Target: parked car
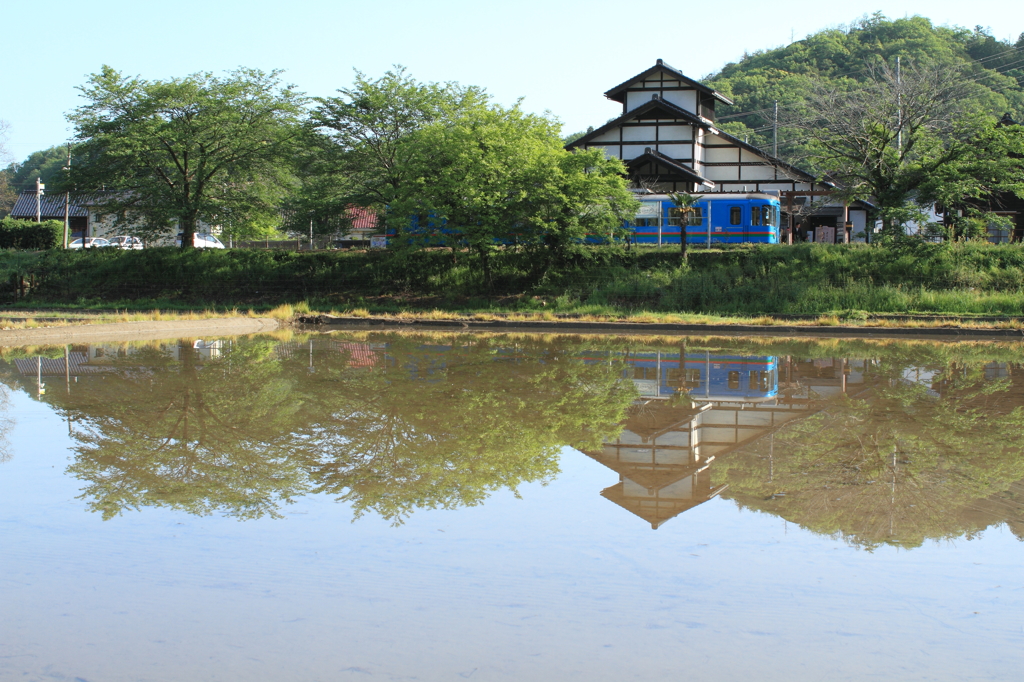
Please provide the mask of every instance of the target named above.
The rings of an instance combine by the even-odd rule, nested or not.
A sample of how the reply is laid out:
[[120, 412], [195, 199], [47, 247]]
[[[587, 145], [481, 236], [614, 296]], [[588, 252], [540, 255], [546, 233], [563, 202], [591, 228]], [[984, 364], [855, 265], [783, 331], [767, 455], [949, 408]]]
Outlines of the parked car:
[[[222, 249], [226, 248], [222, 242], [216, 237], [211, 234], [205, 233], [195, 233], [193, 237], [193, 244], [195, 248], [209, 248]], [[182, 233], [178, 233], [175, 244], [180, 248], [182, 241]]]
[[102, 248], [114, 246], [110, 241], [104, 238], [81, 238], [73, 240], [69, 245], [69, 249], [96, 248]]
[[126, 250], [139, 250], [144, 248], [144, 245], [141, 239], [131, 236], [121, 235], [123, 236], [116, 236], [111, 239], [111, 245]]

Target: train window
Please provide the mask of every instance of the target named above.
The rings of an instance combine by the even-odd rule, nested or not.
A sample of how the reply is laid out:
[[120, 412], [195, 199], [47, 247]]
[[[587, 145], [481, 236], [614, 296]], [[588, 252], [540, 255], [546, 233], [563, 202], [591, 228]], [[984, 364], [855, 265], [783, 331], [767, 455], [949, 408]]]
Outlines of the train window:
[[749, 379], [748, 388], [752, 390], [756, 390], [759, 386], [758, 373], [757, 371], [751, 371], [749, 375]]
[[763, 224], [767, 226], [775, 226], [775, 222], [773, 220], [773, 215], [774, 211], [772, 206], [764, 206], [761, 208], [763, 216]]
[[728, 371], [728, 389], [739, 389], [740, 382], [739, 377], [740, 373], [737, 371]]
[[758, 206], [753, 206], [751, 214], [751, 223], [753, 226], [757, 226], [761, 225], [762, 212]]
[[735, 206], [730, 208], [730, 225], [740, 225], [742, 221], [742, 207]]
[[685, 372], [685, 380], [687, 388], [694, 388], [700, 386], [701, 376], [701, 369], [687, 369]]
[[693, 211], [689, 214], [688, 221], [689, 225], [703, 225], [703, 213], [701, 207], [694, 207]]

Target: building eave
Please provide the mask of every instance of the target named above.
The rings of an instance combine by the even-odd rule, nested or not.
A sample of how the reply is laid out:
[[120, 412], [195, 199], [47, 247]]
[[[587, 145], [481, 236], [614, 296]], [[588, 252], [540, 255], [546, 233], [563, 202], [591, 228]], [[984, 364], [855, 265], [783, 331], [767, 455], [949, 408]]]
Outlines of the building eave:
[[653, 150], [647, 149], [644, 154], [624, 162], [627, 168], [631, 168], [644, 163], [658, 163], [666, 166], [693, 182], [712, 188], [716, 186], [714, 182], [698, 174], [691, 168], [663, 154], [657, 152]]
[[[595, 138], [615, 128], [632, 119], [638, 118], [656, 108], [661, 108], [672, 117], [687, 120], [691, 125], [696, 125], [709, 130], [713, 129], [713, 124], [708, 120], [663, 99], [659, 98], [649, 101], [627, 112], [589, 133], [566, 145], [567, 150], [584, 144], [588, 144]], [[594, 144], [602, 144], [598, 142]]]
[[662, 59], [658, 59], [655, 65], [605, 92], [605, 97], [621, 103], [625, 98], [624, 92], [634, 83], [645, 80], [652, 74], [662, 71], [704, 93], [713, 97], [724, 104], [733, 105], [733, 101], [716, 90], [688, 77], [678, 70], [665, 63]]

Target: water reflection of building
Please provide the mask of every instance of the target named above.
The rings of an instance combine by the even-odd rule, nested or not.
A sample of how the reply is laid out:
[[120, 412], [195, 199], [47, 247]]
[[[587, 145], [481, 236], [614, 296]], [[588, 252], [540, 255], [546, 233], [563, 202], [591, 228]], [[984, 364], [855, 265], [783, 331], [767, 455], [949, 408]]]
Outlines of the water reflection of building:
[[[85, 376], [98, 375], [113, 371], [117, 367], [133, 366], [132, 358], [140, 353], [142, 347], [118, 344], [83, 344], [66, 347], [64, 356], [54, 358], [40, 356], [14, 359], [14, 364], [20, 375], [37, 378], [39, 385], [36, 392], [43, 394], [42, 378], [47, 377], [63, 377], [69, 382]], [[183, 352], [189, 348], [200, 360], [219, 358], [226, 342], [222, 340], [193, 340], [159, 345], [161, 354], [174, 361], [180, 361]]]
[[812, 413], [818, 401], [847, 391], [849, 386], [863, 383], [863, 364], [834, 359], [798, 362], [773, 356], [743, 356], [679, 351], [628, 355], [629, 374], [640, 396], [627, 415], [619, 439], [606, 443], [601, 451], [585, 453], [619, 474], [619, 482], [601, 491], [603, 496], [658, 528], [663, 522], [718, 495], [727, 487], [713, 483], [710, 468], [716, 459], [767, 435], [791, 420]]

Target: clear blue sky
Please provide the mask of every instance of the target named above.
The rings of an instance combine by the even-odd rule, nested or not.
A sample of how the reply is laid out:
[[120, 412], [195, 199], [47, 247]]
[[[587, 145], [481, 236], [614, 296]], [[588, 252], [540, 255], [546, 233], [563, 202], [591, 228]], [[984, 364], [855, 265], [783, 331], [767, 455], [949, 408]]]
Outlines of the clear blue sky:
[[104, 64], [152, 80], [202, 71], [224, 71], [240, 65], [286, 71], [286, 79], [310, 95], [327, 95], [351, 82], [353, 67], [375, 76], [400, 62], [419, 80], [452, 80], [486, 87], [500, 103], [510, 104], [521, 96], [528, 111], [550, 110], [564, 122], [566, 133], [602, 123], [620, 109], [601, 95], [607, 89], [653, 64], [659, 57], [696, 79], [713, 72], [745, 53], [782, 45], [825, 27], [848, 23], [880, 9], [890, 18], [919, 14], [938, 24], [991, 27], [996, 38], [1016, 38], [1024, 29], [1024, 2], [853, 0], [837, 3], [723, 1], [697, 4], [586, 0], [524, 0], [500, 3], [483, 0], [412, 0], [269, 2], [262, 0], [183, 0], [157, 3], [115, 0], [56, 0], [46, 3], [12, 2], [6, 4], [3, 19], [9, 57], [0, 77], [0, 118], [11, 124], [6, 149], [19, 161], [32, 151], [64, 142], [71, 134], [63, 115], [80, 103], [75, 87]]

